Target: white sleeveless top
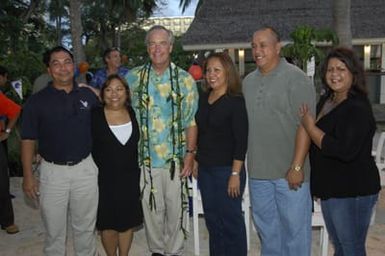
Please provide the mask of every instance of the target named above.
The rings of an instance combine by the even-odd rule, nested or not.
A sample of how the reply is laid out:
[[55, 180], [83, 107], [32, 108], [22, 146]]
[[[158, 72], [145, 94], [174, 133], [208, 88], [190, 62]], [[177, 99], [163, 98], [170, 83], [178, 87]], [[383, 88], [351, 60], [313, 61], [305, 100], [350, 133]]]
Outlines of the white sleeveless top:
[[109, 127], [115, 136], [119, 141], [122, 145], [125, 145], [131, 136], [132, 134], [132, 123], [131, 121], [129, 122], [124, 124], [118, 125], [109, 125]]

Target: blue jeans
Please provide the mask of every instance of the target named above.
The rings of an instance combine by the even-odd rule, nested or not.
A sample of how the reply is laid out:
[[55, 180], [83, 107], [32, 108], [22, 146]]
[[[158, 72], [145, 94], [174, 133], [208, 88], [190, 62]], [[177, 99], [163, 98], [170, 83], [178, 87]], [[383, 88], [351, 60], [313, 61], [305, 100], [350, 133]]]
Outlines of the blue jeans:
[[240, 176], [241, 186], [240, 184], [241, 196], [234, 198], [229, 197], [227, 191], [228, 185], [228, 181], [232, 171], [231, 165], [223, 167], [213, 167], [207, 168], [203, 167], [199, 167], [198, 183], [201, 194], [206, 224], [209, 234], [210, 256], [232, 256], [236, 255], [243, 256], [247, 256], [247, 245], [245, 225], [242, 210], [242, 197], [245, 186], [246, 177], [244, 168]]
[[311, 252], [311, 210], [312, 206], [309, 186], [308, 182], [303, 183], [299, 189], [295, 190], [290, 189], [286, 180], [284, 179], [269, 180], [249, 179], [251, 202], [253, 219], [261, 241], [261, 256], [310, 256]]
[[332, 198], [325, 200], [321, 200], [321, 207], [326, 226], [331, 240], [335, 249], [335, 256], [366, 256], [365, 243], [367, 234], [374, 206], [378, 198], [378, 194], [373, 195], [345, 198]]

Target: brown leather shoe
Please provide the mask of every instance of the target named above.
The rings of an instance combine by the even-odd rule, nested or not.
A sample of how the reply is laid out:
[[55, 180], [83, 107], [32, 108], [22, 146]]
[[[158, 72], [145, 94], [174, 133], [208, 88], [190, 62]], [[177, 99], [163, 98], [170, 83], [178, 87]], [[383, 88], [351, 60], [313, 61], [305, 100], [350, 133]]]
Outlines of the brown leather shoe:
[[19, 228], [14, 224], [11, 225], [7, 227], [3, 228], [8, 234], [15, 234], [19, 232]]

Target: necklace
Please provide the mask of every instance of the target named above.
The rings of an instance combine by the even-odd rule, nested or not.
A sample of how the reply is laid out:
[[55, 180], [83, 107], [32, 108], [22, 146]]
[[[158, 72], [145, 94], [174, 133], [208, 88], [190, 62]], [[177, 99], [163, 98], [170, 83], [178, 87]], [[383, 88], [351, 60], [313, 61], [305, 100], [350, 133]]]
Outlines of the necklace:
[[[151, 210], [156, 209], [155, 193], [156, 191], [154, 187], [153, 182], [150, 150], [149, 125], [149, 105], [150, 101], [149, 92], [150, 75], [151, 69], [151, 63], [149, 63], [144, 65], [140, 72], [140, 78], [138, 91], [139, 99], [139, 114], [140, 126], [142, 137], [139, 144], [139, 162], [144, 172], [144, 185], [150, 185], [150, 190], [149, 201]], [[182, 97], [180, 89], [178, 68], [176, 66], [173, 68], [171, 62], [168, 67], [169, 72], [171, 89], [167, 100], [171, 105], [171, 115], [170, 132], [172, 143], [172, 156], [166, 161], [170, 166], [170, 179], [173, 180], [175, 176], [176, 165], [183, 169], [184, 159], [184, 151], [183, 151], [185, 143], [184, 130], [182, 124]], [[187, 214], [188, 206], [188, 188], [187, 179], [181, 179], [181, 201], [182, 213], [180, 221], [182, 230], [185, 236], [187, 235], [187, 227], [183, 224], [184, 214]], [[143, 194], [144, 187], [143, 186], [142, 193]]]

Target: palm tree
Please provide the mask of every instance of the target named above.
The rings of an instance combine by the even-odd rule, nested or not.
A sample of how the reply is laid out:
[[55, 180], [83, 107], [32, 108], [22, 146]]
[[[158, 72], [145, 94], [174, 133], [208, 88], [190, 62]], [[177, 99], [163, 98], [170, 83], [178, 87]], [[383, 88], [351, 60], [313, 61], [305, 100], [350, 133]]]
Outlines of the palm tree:
[[348, 47], [352, 47], [352, 43], [351, 20], [351, 0], [334, 0], [333, 3], [333, 23], [335, 30], [336, 33], [339, 39], [339, 45]]
[[[192, 1], [193, 0], [180, 0], [179, 7], [181, 10], [182, 8], [182, 13], [186, 12], [185, 11], [190, 5]], [[203, 0], [198, 0], [197, 7], [195, 11], [196, 14], [198, 10], [199, 9], [203, 2]]]
[[73, 50], [75, 59], [75, 63], [78, 64], [83, 61], [85, 61], [85, 55], [81, 39], [83, 33], [83, 29], [81, 15], [81, 1], [77, 0], [70, 0], [69, 3], [69, 12], [71, 28], [72, 42]]
[[51, 22], [55, 22], [56, 28], [56, 42], [57, 46], [62, 44], [63, 31], [62, 27], [64, 19], [66, 21], [68, 17], [68, 13], [66, 9], [66, 6], [68, 6], [68, 1], [61, 0], [57, 0], [55, 1], [47, 1], [48, 7], [48, 12], [49, 18]]

